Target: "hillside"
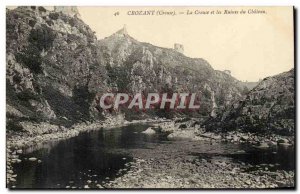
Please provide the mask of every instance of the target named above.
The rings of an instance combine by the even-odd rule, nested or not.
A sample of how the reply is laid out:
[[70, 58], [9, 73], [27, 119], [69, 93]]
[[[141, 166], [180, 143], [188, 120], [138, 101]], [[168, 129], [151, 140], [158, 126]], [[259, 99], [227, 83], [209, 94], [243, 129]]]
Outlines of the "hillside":
[[54, 124], [69, 125], [80, 122], [102, 120], [106, 114], [99, 107], [98, 100], [103, 93], [108, 91], [134, 93], [141, 92], [145, 95], [149, 92], [184, 92], [197, 93], [201, 101], [201, 107], [199, 111], [193, 112], [188, 111], [171, 113], [165, 110], [139, 113], [127, 113], [126, 110], [121, 110], [127, 119], [138, 119], [148, 117], [170, 117], [184, 115], [203, 117], [216, 116], [217, 112], [243, 96], [244, 85], [233, 77], [221, 71], [214, 70], [208, 62], [199, 58], [190, 58], [172, 49], [162, 48], [135, 40], [123, 29], [102, 40], [98, 40], [91, 28], [82, 21], [79, 17], [66, 15], [62, 12], [49, 11], [42, 7], [21, 7], [11, 10], [7, 10], [7, 64], [6, 68], [7, 90], [7, 110], [8, 128], [19, 129], [18, 123], [23, 121], [36, 122], [49, 122]]
[[105, 57], [106, 65], [110, 79], [110, 85], [120, 91], [125, 91], [129, 93], [133, 93], [142, 92], [147, 94], [149, 92], [184, 92], [197, 93], [201, 100], [201, 107], [199, 111], [196, 115], [201, 116], [214, 116], [219, 108], [229, 105], [233, 101], [240, 98], [242, 95], [244, 87], [241, 82], [229, 75], [221, 71], [215, 71], [206, 60], [199, 58], [189, 58], [173, 49], [157, 47], [148, 43], [139, 42], [127, 34], [126, 29], [122, 29], [114, 34], [102, 40], [99, 40], [98, 45]]
[[204, 125], [207, 129], [214, 130], [235, 130], [239, 129], [243, 131], [255, 132], [274, 133], [285, 135], [294, 135], [295, 131], [295, 112], [294, 69], [275, 76], [265, 78], [253, 89], [248, 93], [244, 99], [234, 104], [222, 114], [220, 114], [218, 118], [209, 120]]

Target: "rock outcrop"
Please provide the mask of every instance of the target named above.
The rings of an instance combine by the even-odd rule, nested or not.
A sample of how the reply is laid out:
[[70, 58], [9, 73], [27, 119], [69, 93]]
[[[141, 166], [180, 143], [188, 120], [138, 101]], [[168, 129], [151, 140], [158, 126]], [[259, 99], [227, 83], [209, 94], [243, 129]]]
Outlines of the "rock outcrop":
[[151, 135], [156, 133], [155, 130], [150, 127], [141, 133]]
[[246, 95], [244, 99], [234, 104], [222, 114], [220, 114], [218, 118], [209, 120], [203, 125], [210, 130], [238, 130], [253, 132], [257, 132], [274, 133], [282, 135], [294, 135], [295, 129], [295, 104], [294, 81], [294, 69], [275, 76], [265, 78], [253, 89]]
[[[185, 114], [196, 116], [210, 116], [212, 111], [217, 112], [219, 108], [223, 107], [235, 100], [241, 98], [243, 89], [242, 83], [231, 76], [221, 71], [217, 71], [212, 68], [208, 62], [200, 58], [190, 58], [183, 55], [172, 49], [163, 48], [152, 45], [148, 43], [139, 42], [126, 33], [123, 28], [114, 34], [102, 40], [99, 40], [97, 45], [102, 51], [105, 58], [106, 68], [109, 78], [109, 83], [111, 87], [118, 91], [124, 91], [131, 94], [141, 92], [146, 95], [150, 92], [156, 92], [160, 93], [167, 92], [177, 92], [196, 93], [201, 100], [200, 110], [196, 112], [187, 111]], [[181, 114], [181, 112], [169, 113], [161, 111], [150, 114], [168, 117]]]
[[[47, 121], [69, 124], [86, 120], [90, 118], [89, 111], [90, 107], [89, 103], [92, 93], [89, 89], [90, 80], [93, 72], [102, 72], [100, 62], [95, 44], [96, 40], [94, 33], [83, 21], [78, 18], [67, 15], [62, 12], [49, 11], [42, 7], [30, 6], [32, 7], [19, 7], [13, 10], [7, 10], [7, 56], [6, 60], [7, 64], [6, 68], [7, 90], [7, 104], [20, 112], [22, 117], [17, 116], [7, 112], [8, 123], [17, 123], [23, 120], [29, 120], [35, 122]], [[99, 76], [98, 81], [102, 82], [102, 76]]]
[[57, 12], [62, 12], [62, 13], [72, 17], [76, 17], [80, 18], [81, 17], [79, 12], [76, 6], [54, 6], [54, 11]]

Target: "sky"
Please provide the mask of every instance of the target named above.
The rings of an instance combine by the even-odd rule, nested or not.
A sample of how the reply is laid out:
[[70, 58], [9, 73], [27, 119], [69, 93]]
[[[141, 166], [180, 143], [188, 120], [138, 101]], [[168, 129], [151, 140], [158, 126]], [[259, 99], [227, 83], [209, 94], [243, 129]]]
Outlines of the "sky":
[[[98, 7], [78, 7], [82, 20], [90, 26], [95, 31], [99, 40], [108, 36], [121, 29], [126, 23], [128, 34], [139, 41], [147, 42], [160, 47], [173, 48], [174, 43], [179, 43], [184, 45], [184, 54], [189, 57], [198, 58], [202, 58], [208, 61], [213, 68], [219, 70], [230, 70], [233, 76], [242, 81], [254, 81], [286, 71], [290, 70], [294, 66], [293, 13], [293, 7]], [[151, 11], [171, 12], [175, 11], [177, 15], [173, 16], [169, 15], [128, 15], [132, 13], [139, 13], [146, 10]], [[258, 10], [266, 12], [261, 14], [249, 14], [247, 10]], [[224, 14], [225, 10], [233, 11], [237, 11], [238, 14]], [[195, 14], [203, 11], [211, 14]], [[223, 14], [215, 14], [218, 9]], [[187, 9], [193, 14], [187, 15]], [[177, 14], [183, 11], [185, 14]], [[242, 10], [247, 13], [241, 14]], [[210, 13], [214, 10], [214, 14]]]

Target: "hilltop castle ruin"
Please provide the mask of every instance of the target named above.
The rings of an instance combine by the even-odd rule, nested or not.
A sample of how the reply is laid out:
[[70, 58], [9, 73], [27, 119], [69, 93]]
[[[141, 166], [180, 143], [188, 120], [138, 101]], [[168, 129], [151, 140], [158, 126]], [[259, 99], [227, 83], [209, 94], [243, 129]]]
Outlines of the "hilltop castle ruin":
[[54, 6], [54, 11], [58, 12], [62, 12], [62, 13], [72, 17], [76, 17], [79, 18], [81, 17], [79, 12], [76, 6]]
[[175, 43], [174, 46], [174, 50], [178, 52], [183, 54], [184, 52], [184, 46], [181, 44]]

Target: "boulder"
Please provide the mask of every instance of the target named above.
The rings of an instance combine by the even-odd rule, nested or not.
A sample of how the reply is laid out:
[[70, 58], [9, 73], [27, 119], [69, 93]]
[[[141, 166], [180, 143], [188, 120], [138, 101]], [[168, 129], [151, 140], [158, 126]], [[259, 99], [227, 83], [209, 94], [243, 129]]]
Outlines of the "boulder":
[[196, 139], [195, 138], [196, 136], [194, 130], [184, 130], [180, 131], [176, 131], [172, 133], [167, 136], [168, 139], [174, 141], [190, 140]]
[[288, 143], [280, 143], [277, 145], [287, 147], [289, 146], [292, 146], [292, 144]]
[[267, 143], [263, 142], [261, 144], [260, 142], [258, 146], [255, 147], [257, 148], [264, 149], [269, 148], [269, 145]]
[[34, 157], [32, 157], [27, 160], [32, 161], [36, 161], [38, 159]]
[[149, 134], [149, 135], [157, 133], [154, 131], [156, 130], [153, 130], [150, 126], [149, 128], [141, 133], [145, 134]]
[[278, 144], [283, 143], [289, 143], [289, 140], [284, 138], [282, 138], [277, 141]]

